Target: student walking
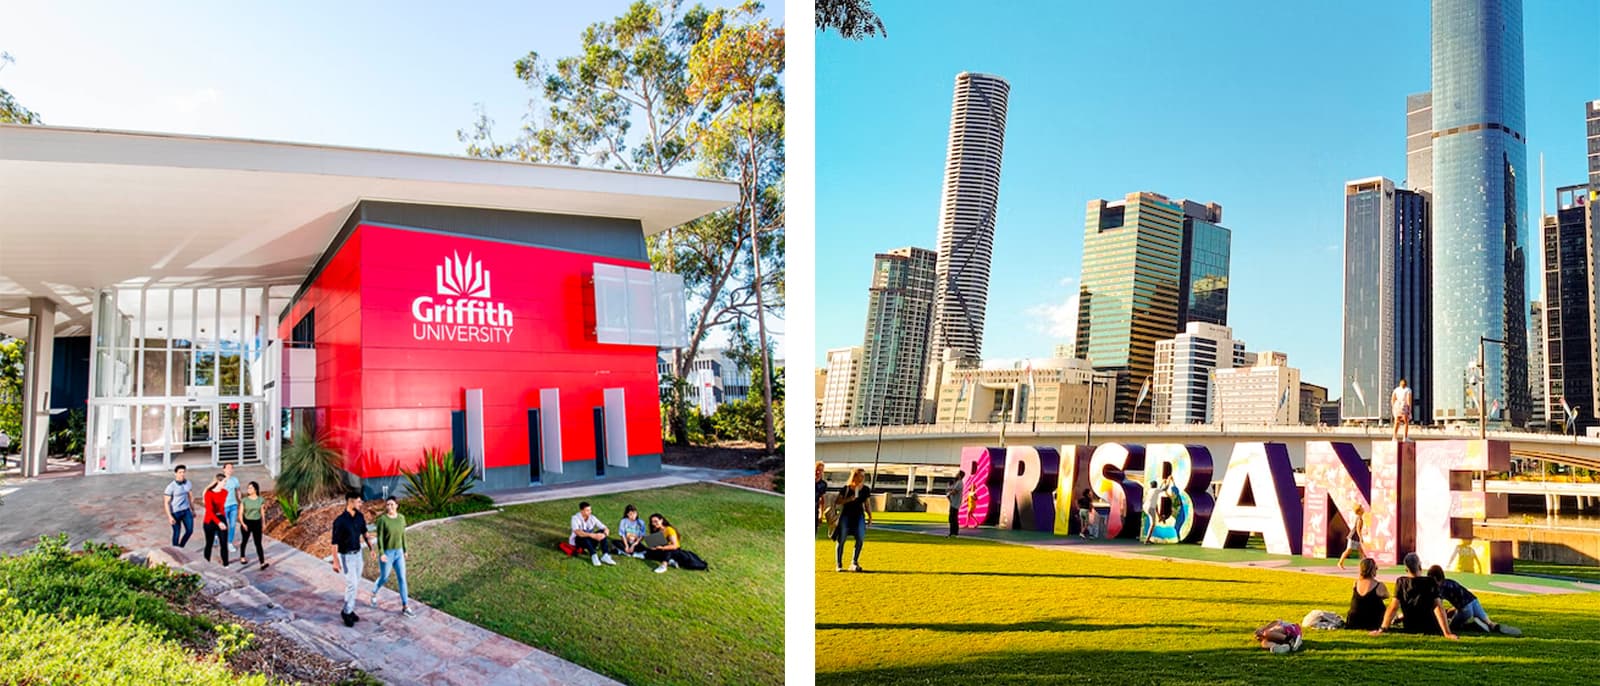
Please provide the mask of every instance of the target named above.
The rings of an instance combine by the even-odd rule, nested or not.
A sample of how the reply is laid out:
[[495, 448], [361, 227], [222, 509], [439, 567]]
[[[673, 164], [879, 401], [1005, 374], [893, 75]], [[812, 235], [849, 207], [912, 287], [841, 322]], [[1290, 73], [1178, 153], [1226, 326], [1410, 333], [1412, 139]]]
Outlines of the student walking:
[[406, 547], [405, 534], [406, 520], [404, 516], [398, 513], [397, 499], [391, 495], [385, 500], [386, 512], [377, 518], [377, 549], [381, 551], [379, 560], [381, 565], [380, 572], [372, 592], [371, 605], [374, 609], [378, 609], [378, 592], [384, 585], [392, 569], [394, 570], [402, 603], [401, 612], [406, 618], [416, 615], [409, 607], [407, 580], [405, 562]]
[[965, 470], [958, 470], [953, 482], [946, 493], [949, 505], [949, 533], [947, 537], [954, 537], [958, 535], [958, 523], [960, 507], [964, 495], [965, 483]]
[[[238, 477], [234, 477], [234, 465], [225, 463], [222, 467], [222, 486], [227, 492], [227, 501], [222, 510], [227, 516], [227, 545], [238, 545]], [[245, 548], [238, 548], [238, 556], [245, 557]]]
[[253, 537], [260, 567], [265, 570], [268, 566], [264, 559], [263, 546], [263, 529], [262, 508], [265, 500], [260, 495], [258, 482], [251, 481], [246, 487], [245, 495], [240, 499], [240, 506], [242, 526], [245, 531], [238, 550], [241, 565], [247, 564], [247, 549]]
[[850, 570], [854, 572], [864, 571], [858, 562], [863, 548], [866, 527], [871, 523], [871, 513], [869, 503], [872, 493], [871, 488], [865, 484], [865, 469], [857, 468], [851, 474], [847, 483], [839, 492], [834, 503], [835, 507], [841, 508], [841, 514], [836, 531], [836, 571], [844, 571], [842, 560], [846, 538], [854, 535], [855, 543]]
[[172, 545], [183, 549], [191, 535], [194, 521], [191, 497], [192, 485], [186, 478], [186, 466], [179, 464], [174, 469], [174, 480], [168, 484], [164, 492], [163, 502], [172, 531]]
[[220, 548], [221, 561], [224, 566], [229, 565], [229, 550], [230, 546], [227, 542], [227, 526], [225, 505], [227, 496], [223, 486], [225, 479], [224, 474], [217, 474], [211, 486], [207, 488], [203, 495], [204, 509], [203, 529], [205, 537], [204, 558], [210, 562], [214, 541]]
[[363, 559], [362, 542], [370, 549], [374, 548], [373, 542], [367, 530], [364, 515], [360, 512], [361, 498], [359, 492], [350, 492], [345, 499], [345, 511], [334, 520], [332, 527], [332, 542], [337, 549], [333, 561], [333, 572], [344, 575], [345, 583], [344, 599], [341, 617], [348, 628], [361, 619], [355, 613], [358, 586], [362, 578]]

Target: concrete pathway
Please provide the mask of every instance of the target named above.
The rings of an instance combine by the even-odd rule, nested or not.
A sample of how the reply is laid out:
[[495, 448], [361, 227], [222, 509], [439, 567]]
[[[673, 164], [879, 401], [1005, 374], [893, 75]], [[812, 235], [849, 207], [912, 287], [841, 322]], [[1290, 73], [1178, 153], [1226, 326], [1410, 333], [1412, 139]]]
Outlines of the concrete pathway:
[[[380, 593], [380, 610], [364, 604], [356, 610], [363, 620], [352, 628], [344, 627], [339, 617], [344, 579], [332, 572], [331, 564], [273, 539], [267, 538], [268, 570], [236, 564], [227, 569], [202, 559], [203, 535], [198, 528], [184, 550], [170, 547], [170, 528], [165, 520], [160, 495], [171, 475], [158, 473], [16, 481], [0, 509], [0, 552], [14, 553], [33, 546], [39, 535], [66, 532], [75, 547], [87, 539], [114, 542], [140, 555], [198, 573], [223, 606], [250, 620], [264, 623], [331, 659], [355, 664], [374, 676], [392, 684], [458, 684], [480, 686], [523, 684], [617, 684], [612, 680], [567, 661], [412, 601], [417, 617], [399, 616], [399, 597], [388, 588]], [[236, 474], [242, 482], [271, 483], [263, 468], [245, 468]], [[214, 469], [207, 467], [190, 469], [191, 479], [198, 483], [210, 482]], [[359, 600], [367, 603], [371, 581], [364, 581]]]

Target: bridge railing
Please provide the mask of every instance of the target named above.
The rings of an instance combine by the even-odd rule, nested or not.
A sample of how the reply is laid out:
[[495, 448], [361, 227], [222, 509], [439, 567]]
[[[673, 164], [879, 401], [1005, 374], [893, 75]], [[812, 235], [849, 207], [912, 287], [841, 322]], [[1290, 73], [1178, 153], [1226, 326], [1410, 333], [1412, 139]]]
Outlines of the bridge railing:
[[[1264, 424], [1171, 424], [1097, 423], [1092, 426], [1092, 432], [1105, 436], [1125, 436], [1130, 433], [1153, 436], [1210, 434], [1219, 436], [1242, 435], [1280, 435], [1297, 438], [1315, 435], [1334, 437], [1382, 437], [1392, 432], [1389, 426], [1340, 426]], [[965, 423], [961, 424], [918, 424], [881, 427], [884, 438], [978, 436], [999, 438], [1002, 425], [998, 423]], [[1005, 425], [1006, 437], [1069, 437], [1086, 431], [1083, 423], [1009, 423]], [[1513, 430], [1489, 430], [1487, 436], [1493, 439], [1600, 446], [1600, 438]], [[1409, 435], [1413, 438], [1470, 439], [1479, 438], [1479, 431], [1472, 427], [1436, 427], [1412, 426]], [[834, 439], [852, 440], [876, 437], [881, 429], [874, 426], [818, 428], [816, 435], [819, 442]]]

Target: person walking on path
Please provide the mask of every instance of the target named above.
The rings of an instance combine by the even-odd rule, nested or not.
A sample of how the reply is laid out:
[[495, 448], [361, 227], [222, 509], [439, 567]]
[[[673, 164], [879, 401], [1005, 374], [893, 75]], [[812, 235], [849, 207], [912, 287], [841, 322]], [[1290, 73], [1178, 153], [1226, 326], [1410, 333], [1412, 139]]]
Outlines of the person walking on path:
[[269, 564], [264, 561], [263, 544], [263, 528], [262, 509], [265, 499], [261, 497], [258, 483], [253, 481], [246, 486], [245, 494], [240, 500], [241, 522], [245, 531], [238, 550], [241, 565], [247, 564], [247, 549], [253, 537], [259, 563], [261, 569], [266, 569]]
[[1391, 408], [1394, 419], [1392, 440], [1409, 440], [1409, 430], [1410, 416], [1413, 404], [1413, 395], [1405, 379], [1400, 379], [1397, 386], [1391, 394]]
[[179, 464], [174, 469], [174, 480], [167, 485], [163, 499], [165, 511], [172, 529], [172, 545], [179, 548], [184, 548], [192, 533], [194, 517], [192, 511], [192, 502], [191, 498], [192, 484], [186, 478], [186, 466]]
[[205, 537], [204, 558], [210, 562], [214, 542], [219, 546], [223, 566], [229, 565], [229, 552], [230, 546], [227, 542], [227, 534], [228, 528], [225, 505], [227, 496], [223, 486], [225, 479], [224, 474], [217, 474], [213, 482], [205, 491], [203, 497], [204, 511], [203, 528]]
[[1090, 488], [1086, 488], [1079, 494], [1077, 506], [1079, 515], [1079, 536], [1087, 540], [1095, 537], [1097, 533], [1093, 522], [1094, 514], [1094, 495]]
[[845, 571], [842, 562], [846, 537], [855, 536], [854, 550], [850, 570], [854, 572], [864, 571], [858, 562], [863, 548], [866, 527], [871, 523], [871, 513], [869, 500], [872, 495], [871, 488], [865, 484], [866, 473], [864, 469], [858, 468], [852, 472], [847, 484], [837, 494], [834, 505], [842, 510], [837, 530], [836, 547], [836, 571]]
[[364, 541], [369, 549], [375, 548], [361, 510], [361, 494], [352, 491], [345, 497], [345, 511], [334, 520], [332, 527], [332, 542], [337, 549], [333, 561], [333, 572], [344, 575], [345, 591], [341, 617], [348, 628], [361, 619], [355, 613], [358, 586], [361, 580], [363, 564], [362, 545]]
[[1362, 559], [1363, 552], [1362, 541], [1362, 533], [1365, 523], [1365, 508], [1358, 504], [1355, 508], [1355, 517], [1348, 535], [1346, 550], [1341, 555], [1337, 565], [1340, 570], [1344, 569], [1346, 559], [1353, 554], [1359, 559]]
[[1159, 512], [1161, 492], [1157, 481], [1152, 480], [1144, 495], [1143, 510], [1143, 519], [1141, 531], [1141, 543], [1148, 544], [1152, 543], [1154, 528], [1159, 519]]
[[820, 523], [826, 523], [825, 505], [824, 501], [826, 493], [828, 489], [828, 485], [824, 477], [825, 467], [823, 462], [818, 461], [815, 465], [815, 482], [814, 486], [815, 494], [815, 503], [817, 518]]
[[230, 463], [223, 466], [224, 486], [226, 494], [225, 511], [229, 546], [237, 545], [238, 533], [239, 528], [238, 521], [239, 502], [238, 498], [241, 488], [240, 482], [234, 475], [234, 465]]
[[406, 618], [416, 615], [409, 607], [409, 601], [405, 561], [406, 543], [405, 538], [406, 518], [398, 512], [397, 498], [390, 496], [385, 500], [386, 512], [377, 518], [377, 548], [381, 553], [379, 560], [381, 565], [380, 572], [372, 593], [371, 604], [374, 609], [378, 609], [378, 593], [384, 585], [392, 569], [394, 570], [402, 603], [401, 612]]
[[594, 566], [617, 564], [610, 555], [609, 530], [599, 519], [593, 516], [590, 502], [580, 502], [578, 512], [573, 515], [570, 522], [571, 535], [568, 543], [582, 549], [589, 554]]
[[949, 533], [947, 537], [954, 537], [958, 535], [958, 523], [960, 507], [964, 495], [965, 481], [965, 471], [959, 469], [946, 494], [949, 505]]

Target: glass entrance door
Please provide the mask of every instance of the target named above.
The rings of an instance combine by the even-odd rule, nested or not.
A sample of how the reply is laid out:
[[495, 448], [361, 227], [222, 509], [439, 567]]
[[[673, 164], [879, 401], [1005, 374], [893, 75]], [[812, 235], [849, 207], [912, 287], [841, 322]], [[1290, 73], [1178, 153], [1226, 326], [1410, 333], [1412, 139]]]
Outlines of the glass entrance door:
[[181, 428], [180, 444], [181, 451], [188, 460], [203, 459], [214, 465], [217, 461], [217, 447], [215, 439], [215, 414], [213, 405], [178, 405], [173, 407], [174, 423]]

